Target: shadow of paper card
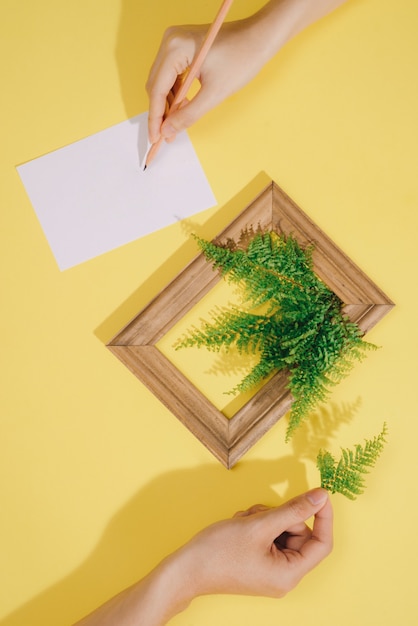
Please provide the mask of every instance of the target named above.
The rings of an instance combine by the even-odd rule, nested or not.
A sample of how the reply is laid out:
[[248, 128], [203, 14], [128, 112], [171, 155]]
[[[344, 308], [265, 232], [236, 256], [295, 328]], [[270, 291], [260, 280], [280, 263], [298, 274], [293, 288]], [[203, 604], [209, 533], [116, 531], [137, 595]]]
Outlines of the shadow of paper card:
[[147, 146], [147, 112], [17, 167], [18, 172], [60, 269], [64, 270], [215, 205], [216, 201], [187, 133], [181, 133], [173, 144], [163, 145], [150, 167], [144, 172], [141, 165]]

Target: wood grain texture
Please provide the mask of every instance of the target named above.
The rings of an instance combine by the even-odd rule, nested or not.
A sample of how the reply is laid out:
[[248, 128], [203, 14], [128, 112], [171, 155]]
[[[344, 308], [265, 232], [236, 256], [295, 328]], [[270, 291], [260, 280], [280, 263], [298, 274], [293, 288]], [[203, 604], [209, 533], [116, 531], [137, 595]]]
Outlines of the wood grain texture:
[[[200, 253], [140, 312], [108, 343], [108, 347], [132, 373], [144, 383], [150, 390], [227, 468], [231, 467], [289, 410], [293, 399], [288, 389], [286, 372], [278, 372], [229, 420], [155, 347], [157, 342], [222, 279]], [[390, 311], [394, 304], [341, 249], [308, 217], [276, 183], [272, 182], [216, 237], [217, 242], [230, 238], [237, 238], [246, 227], [253, 226], [293, 235], [301, 245], [314, 244], [313, 260], [315, 272], [345, 304], [344, 310], [352, 321], [356, 322], [365, 334]]]

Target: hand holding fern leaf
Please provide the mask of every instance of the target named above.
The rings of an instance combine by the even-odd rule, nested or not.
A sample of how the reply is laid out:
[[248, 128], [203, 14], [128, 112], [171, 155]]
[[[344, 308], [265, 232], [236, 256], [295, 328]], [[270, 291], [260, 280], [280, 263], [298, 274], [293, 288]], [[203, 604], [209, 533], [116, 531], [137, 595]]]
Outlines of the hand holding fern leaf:
[[[135, 623], [139, 626], [162, 626], [172, 617], [186, 608], [192, 599], [201, 595], [222, 593], [253, 595], [281, 598], [298, 584], [300, 580], [331, 552], [332, 546], [333, 516], [331, 504], [327, 492], [322, 489], [314, 489], [298, 496], [278, 507], [271, 508], [261, 505], [256, 505], [245, 511], [239, 512], [232, 518], [218, 522], [204, 529], [178, 550], [167, 557], [144, 578], [124, 591], [77, 624], [77, 626], [129, 626]], [[314, 520], [312, 528], [304, 522], [313, 516]]]

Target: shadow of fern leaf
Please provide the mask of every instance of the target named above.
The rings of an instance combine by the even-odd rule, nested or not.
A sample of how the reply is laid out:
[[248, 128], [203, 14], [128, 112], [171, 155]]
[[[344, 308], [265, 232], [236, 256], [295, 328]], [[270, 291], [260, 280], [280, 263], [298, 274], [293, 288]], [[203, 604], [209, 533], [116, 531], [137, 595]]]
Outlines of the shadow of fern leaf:
[[335, 439], [341, 426], [350, 424], [361, 407], [362, 400], [359, 396], [354, 402], [339, 404], [333, 403], [321, 406], [304, 421], [294, 433], [291, 440], [295, 453], [300, 458], [304, 458], [315, 462], [319, 449], [329, 447], [330, 443]]
[[[205, 373], [217, 376], [242, 376], [246, 374], [256, 365], [259, 360], [259, 356], [248, 354], [243, 359], [243, 355], [239, 353], [235, 346], [231, 346], [228, 350], [221, 350], [211, 367], [205, 371]], [[229, 391], [228, 386], [225, 386], [225, 392]]]

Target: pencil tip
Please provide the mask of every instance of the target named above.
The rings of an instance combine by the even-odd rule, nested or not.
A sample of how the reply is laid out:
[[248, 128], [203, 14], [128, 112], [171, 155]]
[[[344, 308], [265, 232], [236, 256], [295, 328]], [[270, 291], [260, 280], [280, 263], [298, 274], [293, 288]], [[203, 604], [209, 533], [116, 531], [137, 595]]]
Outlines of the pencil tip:
[[147, 165], [145, 163], [143, 170], [144, 172], [147, 168]]

